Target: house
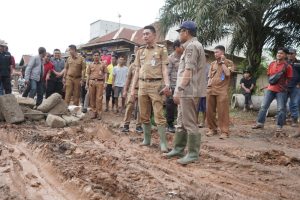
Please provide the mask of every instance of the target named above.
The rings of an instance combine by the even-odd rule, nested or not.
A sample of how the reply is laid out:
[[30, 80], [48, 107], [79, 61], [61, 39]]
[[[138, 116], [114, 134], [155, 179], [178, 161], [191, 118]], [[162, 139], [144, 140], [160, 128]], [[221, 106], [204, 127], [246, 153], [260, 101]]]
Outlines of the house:
[[22, 55], [21, 59], [18, 65], [16, 65], [16, 69], [17, 71], [21, 71], [23, 75], [25, 74], [25, 70], [28, 64], [29, 63], [32, 56], [30, 55]]
[[19, 68], [26, 68], [26, 67], [28, 64], [32, 56], [28, 55], [23, 55], [21, 58], [21, 59], [19, 63]]
[[[129, 58], [132, 53], [133, 55], [134, 51], [134, 46], [138, 45], [139, 46], [143, 45], [144, 43], [143, 38], [142, 40], [143, 29], [142, 29], [135, 30], [124, 27], [122, 27], [112, 32], [97, 38], [91, 40], [87, 43], [83, 45], [81, 45], [80, 50], [80, 51], [85, 53], [87, 55], [91, 55], [92, 51], [95, 50], [100, 50], [100, 51], [105, 47], [108, 51], [109, 52], [114, 52], [118, 54], [119, 55], [121, 54], [126, 56]], [[170, 52], [172, 51], [172, 41], [166, 40], [164, 36], [158, 31], [157, 32], [157, 42], [161, 44], [165, 44]], [[157, 30], [159, 30], [159, 26], [157, 22], [153, 24], [155, 26]]]
[[120, 27], [128, 28], [129, 29], [134, 30], [138, 30], [142, 27], [139, 27], [131, 25], [123, 24], [115, 22], [103, 20], [98, 20], [90, 24], [90, 40], [97, 38], [97, 37], [101, 37], [116, 30], [120, 29]]

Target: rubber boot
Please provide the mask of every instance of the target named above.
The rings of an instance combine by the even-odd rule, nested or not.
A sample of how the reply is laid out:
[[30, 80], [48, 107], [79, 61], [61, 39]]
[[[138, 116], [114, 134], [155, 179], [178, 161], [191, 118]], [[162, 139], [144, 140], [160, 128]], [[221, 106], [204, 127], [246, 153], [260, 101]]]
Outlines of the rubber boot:
[[149, 124], [142, 124], [144, 133], [144, 139], [141, 145], [144, 146], [149, 146], [151, 143], [151, 125]]
[[188, 144], [188, 152], [185, 157], [182, 158], [176, 161], [180, 164], [185, 165], [186, 165], [193, 162], [197, 161], [199, 159], [199, 155], [200, 145], [201, 137], [200, 133], [198, 134], [189, 134], [188, 137], [187, 146]]
[[166, 134], [166, 130], [165, 126], [158, 125], [158, 131], [160, 138], [160, 147], [161, 151], [165, 153], [168, 152], [167, 143]]
[[187, 133], [176, 131], [175, 134], [173, 144], [174, 144], [174, 148], [169, 153], [165, 154], [165, 157], [169, 158], [174, 157], [183, 157], [184, 155], [184, 150], [187, 143]]

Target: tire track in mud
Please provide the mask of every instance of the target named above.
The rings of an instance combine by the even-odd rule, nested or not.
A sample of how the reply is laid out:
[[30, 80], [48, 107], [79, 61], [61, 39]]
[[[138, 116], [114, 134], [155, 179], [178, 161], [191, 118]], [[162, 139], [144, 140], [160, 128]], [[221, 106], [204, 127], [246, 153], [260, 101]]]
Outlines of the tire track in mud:
[[[71, 187], [81, 191], [87, 197], [82, 199], [162, 199], [268, 199], [299, 199], [299, 189], [296, 184], [300, 176], [299, 169], [278, 166], [268, 165], [247, 159], [245, 152], [253, 150], [248, 147], [244, 150], [239, 144], [233, 145], [228, 143], [223, 148], [218, 144], [218, 140], [204, 140], [201, 151], [200, 162], [184, 167], [177, 165], [175, 159], [168, 160], [162, 157], [157, 147], [158, 139], [157, 135], [153, 134], [153, 145], [149, 147], [140, 147], [138, 144], [142, 137], [136, 135], [124, 136], [107, 128], [107, 125], [97, 125], [88, 123], [80, 126], [63, 129], [53, 132], [46, 128], [39, 127], [35, 130], [30, 129], [22, 133], [17, 131], [13, 140], [26, 141], [27, 145], [21, 150], [27, 155], [44, 162], [48, 162], [48, 167], [53, 171], [52, 176], [59, 177], [60, 186], [64, 188], [64, 183], [70, 183]], [[44, 171], [43, 167], [39, 167], [41, 175]], [[61, 195], [64, 200], [69, 197]], [[173, 138], [169, 136], [169, 140]]]
[[26, 144], [20, 142], [13, 144], [9, 138], [10, 142], [6, 142], [4, 138], [0, 136], [0, 149], [2, 149], [0, 164], [0, 179], [2, 179], [0, 186], [0, 195], [1, 193], [1, 188], [6, 190], [3, 195], [3, 199], [22, 199], [39, 200], [43, 199], [60, 200], [65, 200], [82, 199], [80, 195], [76, 195], [77, 192], [72, 191], [71, 188], [69, 191], [68, 183], [64, 184], [57, 179], [57, 175], [49, 171], [49, 164], [43, 160], [37, 159], [38, 156], [34, 157], [30, 149], [25, 148]]

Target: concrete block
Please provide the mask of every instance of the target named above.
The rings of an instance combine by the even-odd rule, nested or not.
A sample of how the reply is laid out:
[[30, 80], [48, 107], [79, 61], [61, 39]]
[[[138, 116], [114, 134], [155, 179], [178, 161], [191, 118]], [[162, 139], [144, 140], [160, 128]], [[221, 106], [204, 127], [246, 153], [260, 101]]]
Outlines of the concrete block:
[[64, 102], [65, 101], [61, 99], [59, 103], [55, 106], [48, 112], [49, 114], [58, 115], [67, 114], [68, 112], [68, 105]]
[[81, 106], [70, 105], [69, 104], [68, 109], [72, 115], [76, 115], [80, 113], [81, 113]]
[[39, 106], [38, 106], [37, 110], [41, 111], [45, 113], [47, 113], [59, 103], [61, 102], [62, 98], [61, 94], [55, 93], [53, 94], [49, 97], [48, 98], [43, 100], [42, 104]]
[[17, 101], [20, 106], [25, 106], [31, 108], [33, 108], [36, 104], [35, 100], [31, 98], [21, 97], [17, 97]]
[[26, 111], [23, 110], [25, 117], [25, 119], [33, 121], [37, 121], [41, 120], [45, 118], [45, 114], [42, 112], [37, 110], [33, 110], [29, 108], [27, 108]]
[[9, 94], [1, 96], [0, 97], [0, 109], [3, 115], [6, 122], [11, 123], [19, 123], [24, 121], [25, 119], [24, 115], [18, 103], [17, 104], [17, 100], [13, 94]]
[[61, 117], [65, 120], [67, 125], [74, 125], [78, 124], [78, 121], [80, 121], [80, 118], [73, 116], [64, 115]]
[[66, 121], [62, 118], [61, 117], [50, 114], [47, 117], [46, 121], [47, 125], [51, 127], [52, 128], [62, 128], [66, 126]]
[[4, 117], [0, 109], [0, 122], [5, 121]]

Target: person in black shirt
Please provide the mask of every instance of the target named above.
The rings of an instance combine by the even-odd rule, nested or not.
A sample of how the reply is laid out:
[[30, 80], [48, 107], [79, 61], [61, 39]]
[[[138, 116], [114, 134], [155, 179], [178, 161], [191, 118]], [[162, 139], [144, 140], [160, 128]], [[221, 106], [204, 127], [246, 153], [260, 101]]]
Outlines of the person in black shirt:
[[0, 44], [0, 79], [1, 85], [5, 94], [9, 94], [12, 92], [11, 85], [11, 66], [13, 65], [10, 53], [5, 51], [5, 47], [8, 45], [3, 41], [1, 39]]
[[244, 97], [245, 95], [244, 111], [247, 111], [247, 109], [251, 109], [253, 108], [252, 99], [251, 101], [251, 96], [255, 86], [255, 81], [253, 77], [251, 75], [250, 71], [246, 69], [243, 73], [243, 77], [240, 82], [241, 87]]
[[296, 55], [297, 54], [296, 49], [289, 49], [288, 59], [288, 63], [292, 66], [293, 70], [293, 76], [291, 80], [288, 84], [288, 98], [286, 99], [290, 98], [289, 105], [288, 105], [292, 120], [292, 122], [291, 126], [293, 127], [297, 127], [298, 125], [299, 112], [300, 94], [300, 60], [297, 60]]

